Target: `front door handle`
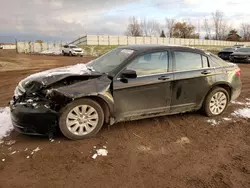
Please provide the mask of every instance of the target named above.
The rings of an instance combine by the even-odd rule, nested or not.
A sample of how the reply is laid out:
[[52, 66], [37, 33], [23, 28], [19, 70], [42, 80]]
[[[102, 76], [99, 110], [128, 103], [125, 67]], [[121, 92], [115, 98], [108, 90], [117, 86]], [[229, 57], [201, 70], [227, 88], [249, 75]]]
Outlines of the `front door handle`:
[[211, 74], [211, 71], [210, 71], [204, 70], [206, 71], [202, 71], [201, 74], [208, 75], [206, 74]]
[[162, 76], [157, 79], [159, 80], [167, 80], [171, 78], [166, 76]]

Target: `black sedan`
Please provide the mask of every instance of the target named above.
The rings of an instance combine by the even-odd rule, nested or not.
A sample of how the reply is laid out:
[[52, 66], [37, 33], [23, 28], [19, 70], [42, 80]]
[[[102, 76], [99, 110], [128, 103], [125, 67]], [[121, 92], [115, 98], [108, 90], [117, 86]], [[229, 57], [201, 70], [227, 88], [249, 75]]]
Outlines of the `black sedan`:
[[239, 49], [230, 55], [230, 61], [237, 63], [250, 63], [250, 48], [241, 48]]
[[185, 47], [156, 45], [137, 45], [133, 46], [119, 47], [96, 59], [90, 62], [86, 65], [82, 64], [54, 69], [32, 75], [21, 81], [16, 88], [14, 97], [10, 104], [12, 122], [16, 130], [23, 133], [28, 134], [50, 135], [59, 127], [62, 133], [71, 140], [80, 139], [95, 136], [104, 124], [111, 125], [120, 122], [186, 112], [196, 110], [202, 109], [207, 116], [216, 116], [221, 114], [225, 111], [230, 100], [234, 100], [240, 95], [241, 89], [241, 73], [239, 67], [232, 63], [228, 63], [213, 54], [197, 49]]
[[221, 59], [225, 60], [229, 60], [230, 59], [230, 55], [234, 52], [235, 52], [236, 48], [225, 48], [219, 52], [218, 55]]

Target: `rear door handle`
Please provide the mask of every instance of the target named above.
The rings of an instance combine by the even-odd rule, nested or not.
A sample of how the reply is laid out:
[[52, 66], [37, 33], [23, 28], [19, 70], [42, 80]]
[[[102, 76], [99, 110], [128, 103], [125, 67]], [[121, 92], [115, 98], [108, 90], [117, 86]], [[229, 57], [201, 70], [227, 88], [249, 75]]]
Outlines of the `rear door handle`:
[[202, 71], [201, 74], [208, 75], [206, 74], [211, 74], [211, 71], [210, 71], [204, 70], [206, 71]]
[[157, 79], [159, 80], [167, 80], [171, 78], [166, 76], [162, 76]]

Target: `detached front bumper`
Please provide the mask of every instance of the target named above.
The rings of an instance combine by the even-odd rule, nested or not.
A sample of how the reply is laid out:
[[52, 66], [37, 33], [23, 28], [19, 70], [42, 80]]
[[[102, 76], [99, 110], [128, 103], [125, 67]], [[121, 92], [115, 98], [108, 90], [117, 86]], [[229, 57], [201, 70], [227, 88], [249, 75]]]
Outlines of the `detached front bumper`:
[[13, 104], [13, 101], [10, 102], [10, 111], [12, 123], [14, 127], [15, 130], [24, 134], [33, 135], [48, 135], [52, 132], [53, 132], [56, 126], [58, 117], [58, 113], [46, 107], [46, 105], [38, 104], [37, 103], [35, 107], [31, 104]]

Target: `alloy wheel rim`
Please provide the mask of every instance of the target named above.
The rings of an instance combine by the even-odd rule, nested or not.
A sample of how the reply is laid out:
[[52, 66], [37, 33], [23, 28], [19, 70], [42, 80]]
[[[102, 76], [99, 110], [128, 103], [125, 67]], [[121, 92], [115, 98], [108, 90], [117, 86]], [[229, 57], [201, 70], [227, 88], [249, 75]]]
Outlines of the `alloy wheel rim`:
[[79, 135], [80, 136], [88, 134], [92, 132], [96, 127], [98, 123], [99, 119], [99, 117], [97, 111], [92, 107], [88, 105], [80, 105], [75, 107], [68, 113], [66, 123], [68, 130], [75, 135]]
[[209, 108], [212, 114], [216, 115], [221, 114], [224, 110], [227, 104], [227, 95], [226, 97], [225, 93], [222, 92], [218, 92], [214, 94], [211, 99], [209, 104]]

